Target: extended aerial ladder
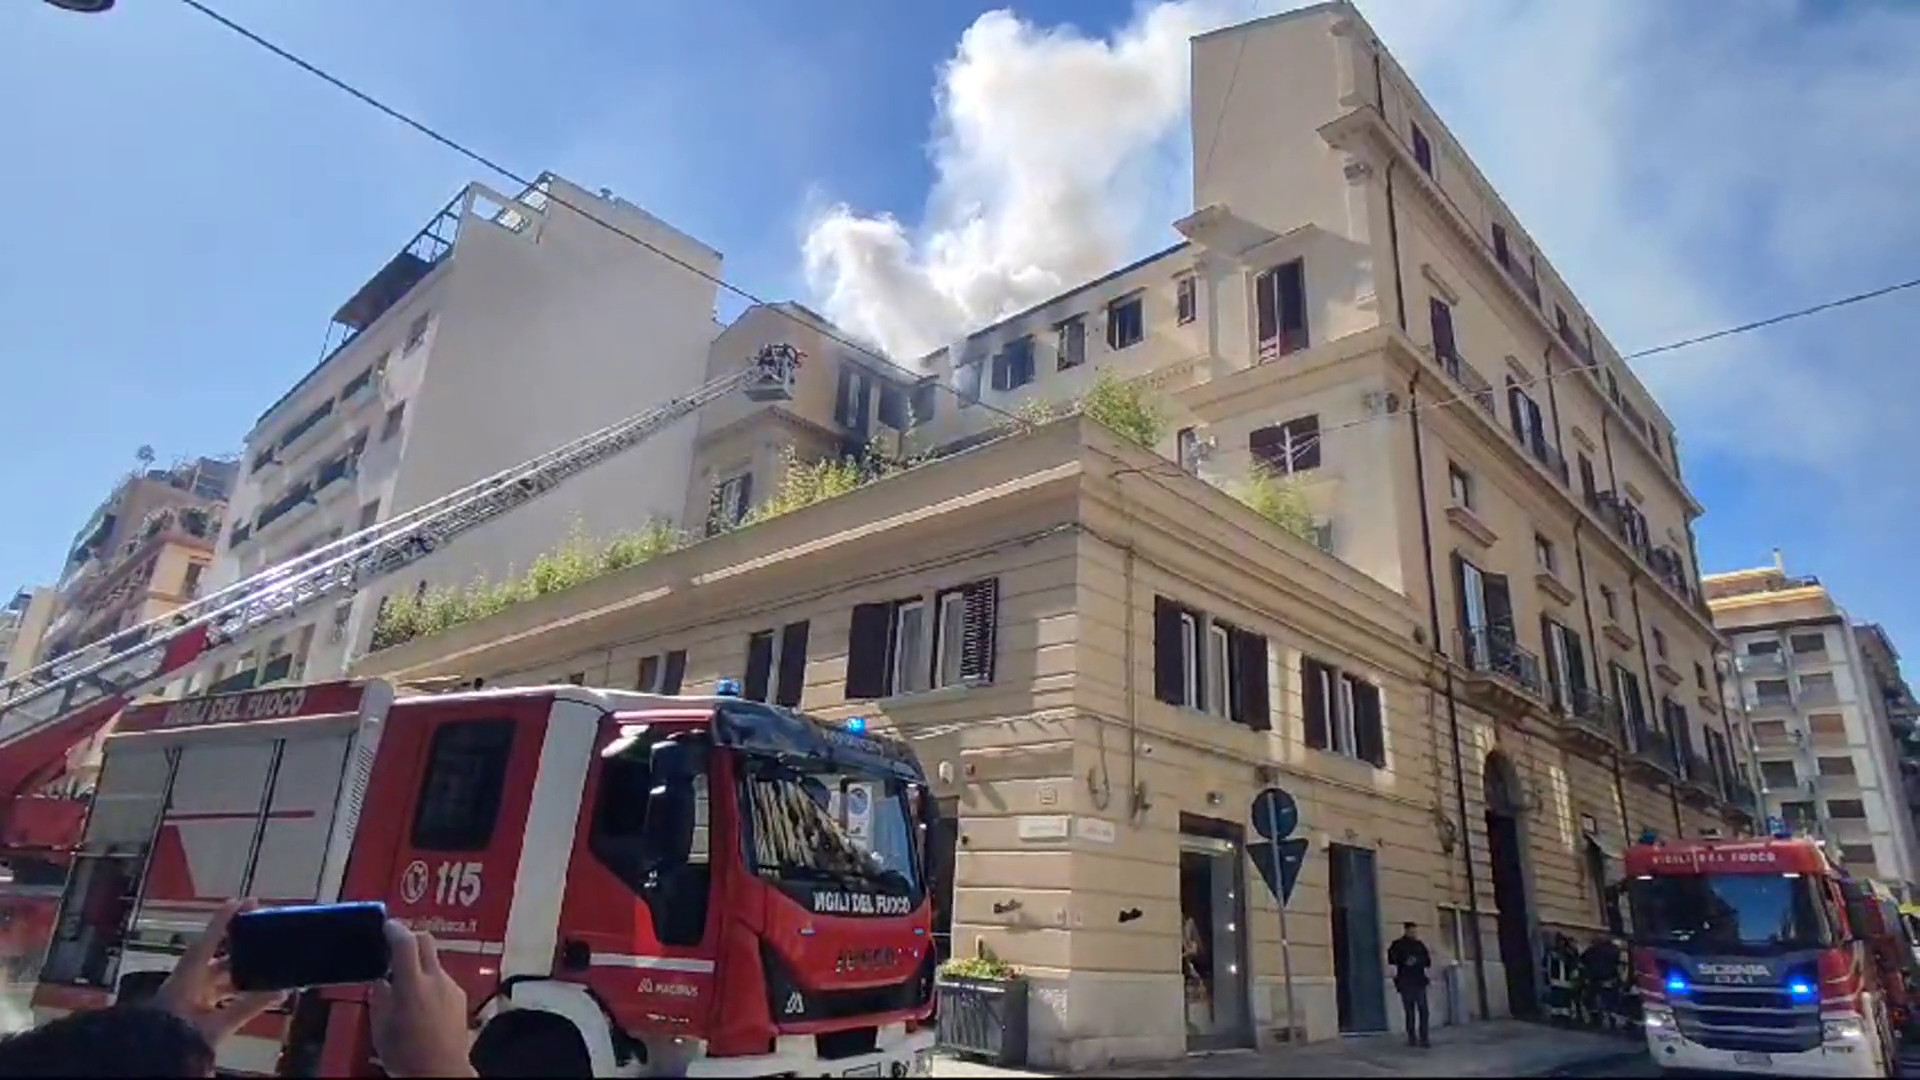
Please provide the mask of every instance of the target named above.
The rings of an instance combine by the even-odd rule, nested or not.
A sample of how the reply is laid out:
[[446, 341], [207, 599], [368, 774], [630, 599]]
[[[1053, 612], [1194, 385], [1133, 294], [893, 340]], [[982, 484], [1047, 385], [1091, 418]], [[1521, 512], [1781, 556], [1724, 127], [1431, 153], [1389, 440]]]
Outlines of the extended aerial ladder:
[[[292, 619], [348, 597], [430, 555], [458, 537], [522, 507], [571, 478], [621, 454], [714, 401], [740, 390], [752, 401], [788, 400], [803, 354], [789, 344], [764, 346], [745, 367], [710, 381], [690, 393], [579, 438], [559, 448], [220, 589], [173, 612], [44, 663], [0, 685], [0, 851], [19, 846], [40, 847], [42, 838], [23, 836], [14, 812], [22, 799], [57, 776], [67, 754], [97, 732], [140, 695], [164, 686], [189, 665], [215, 660], [263, 627]], [[58, 824], [35, 832], [61, 832]]]

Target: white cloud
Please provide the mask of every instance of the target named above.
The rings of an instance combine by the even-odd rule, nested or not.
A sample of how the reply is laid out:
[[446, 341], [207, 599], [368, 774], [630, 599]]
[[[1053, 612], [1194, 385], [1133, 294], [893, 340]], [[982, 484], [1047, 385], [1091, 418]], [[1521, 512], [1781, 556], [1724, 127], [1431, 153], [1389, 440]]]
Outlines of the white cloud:
[[826, 315], [901, 359], [913, 359], [949, 343], [970, 330], [1115, 268], [1141, 247], [1169, 234], [1169, 224], [1186, 211], [1188, 39], [1231, 18], [1223, 3], [1193, 0], [1140, 8], [1129, 23], [1104, 41], [1068, 27], [1040, 28], [1005, 10], [984, 13], [969, 27], [938, 79], [936, 129], [931, 149], [938, 178], [917, 232], [890, 214], [864, 216], [844, 205], [832, 207], [812, 221], [802, 250], [808, 281]]

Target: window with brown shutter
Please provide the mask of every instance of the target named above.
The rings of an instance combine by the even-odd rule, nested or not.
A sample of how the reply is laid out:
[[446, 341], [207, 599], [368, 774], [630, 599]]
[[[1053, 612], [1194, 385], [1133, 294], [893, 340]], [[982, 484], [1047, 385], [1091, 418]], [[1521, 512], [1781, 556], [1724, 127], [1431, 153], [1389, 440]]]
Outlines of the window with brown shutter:
[[783, 626], [779, 643], [777, 665], [778, 673], [774, 697], [775, 704], [791, 708], [798, 707], [802, 700], [805, 683], [810, 622], [803, 620]]
[[668, 695], [677, 695], [681, 693], [687, 662], [687, 654], [685, 650], [673, 650], [666, 654], [659, 692]]
[[1311, 658], [1303, 657], [1301, 661], [1303, 716], [1306, 743], [1309, 748], [1325, 750], [1330, 748], [1334, 704], [1337, 699], [1332, 668]]
[[1318, 468], [1321, 463], [1321, 443], [1317, 413], [1254, 430], [1249, 436], [1249, 451], [1256, 465], [1278, 475], [1289, 475]]
[[742, 696], [749, 700], [763, 702], [767, 701], [771, 677], [774, 648], [774, 633], [770, 630], [752, 633], [748, 639]]
[[889, 638], [894, 604], [889, 602], [857, 604], [852, 610], [849, 630], [849, 647], [844, 692], [848, 699], [868, 699], [884, 697], [889, 694]]
[[657, 654], [643, 657], [638, 661], [636, 677], [636, 689], [642, 692], [658, 692], [661, 669], [661, 656]]

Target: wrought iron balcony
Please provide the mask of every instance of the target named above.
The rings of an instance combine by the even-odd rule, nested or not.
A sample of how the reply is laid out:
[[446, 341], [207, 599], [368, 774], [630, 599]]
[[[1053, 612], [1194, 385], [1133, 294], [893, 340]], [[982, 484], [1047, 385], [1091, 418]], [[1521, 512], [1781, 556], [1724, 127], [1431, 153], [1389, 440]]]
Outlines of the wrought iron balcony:
[[1462, 658], [1471, 671], [1502, 678], [1537, 696], [1541, 695], [1544, 687], [1541, 664], [1537, 655], [1519, 645], [1512, 630], [1506, 627], [1476, 627], [1461, 632]]
[[1618, 705], [1605, 695], [1586, 687], [1576, 687], [1569, 696], [1566, 713], [1572, 733], [1583, 736], [1607, 747], [1616, 747], [1620, 745], [1623, 729], [1621, 715]]
[[1455, 350], [1435, 357], [1443, 370], [1466, 391], [1467, 396], [1471, 398], [1490, 419], [1498, 420], [1494, 392], [1490, 383]]
[[1651, 728], [1643, 723], [1629, 725], [1632, 738], [1632, 757], [1634, 761], [1653, 768], [1669, 776], [1677, 776], [1679, 772], [1671, 739], [1666, 733]]

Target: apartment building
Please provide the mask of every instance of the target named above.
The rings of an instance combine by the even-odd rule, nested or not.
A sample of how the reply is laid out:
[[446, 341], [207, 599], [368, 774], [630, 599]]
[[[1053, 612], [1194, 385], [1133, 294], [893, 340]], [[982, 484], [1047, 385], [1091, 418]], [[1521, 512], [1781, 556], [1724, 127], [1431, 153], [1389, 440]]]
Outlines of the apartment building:
[[[559, 177], [547, 175], [511, 198], [477, 182], [467, 186], [333, 313], [324, 357], [263, 413], [245, 439], [243, 470], [215, 580], [223, 586], [400, 514], [698, 386], [712, 336], [720, 255], [611, 193], [593, 194]], [[644, 452], [601, 467], [546, 496], [537, 511], [498, 519], [390, 581], [328, 611], [262, 632], [256, 646], [193, 678], [194, 685], [234, 689], [287, 679], [335, 677], [366, 641], [384, 597], [518, 574], [576, 530], [600, 536], [662, 520], [677, 523], [687, 499], [694, 430], [685, 424], [654, 436]]]
[[37, 661], [42, 640], [54, 613], [57, 597], [52, 588], [40, 587], [20, 588], [0, 613], [0, 680], [10, 673], [17, 674], [33, 667]]
[[201, 457], [165, 469], [145, 467], [122, 479], [75, 536], [55, 591], [53, 611], [40, 642], [40, 661], [50, 660], [170, 612], [198, 595], [208, 582], [214, 551], [238, 471], [233, 460]]
[[[1328, 3], [1194, 40], [1195, 202], [1177, 244], [915, 360], [918, 378], [838, 350], [812, 313], [757, 308], [717, 338], [714, 365], [781, 341], [815, 354], [791, 403], [733, 406], [702, 420], [686, 514], [708, 513], [707, 539], [638, 566], [367, 657], [357, 670], [398, 679], [606, 683], [675, 693], [738, 677], [750, 696], [893, 727], [916, 741], [953, 819], [951, 871], [936, 857], [929, 889], [961, 955], [984, 945], [1032, 978], [1035, 1061], [1070, 1069], [1266, 1042], [1295, 1027], [1308, 1039], [1393, 1028], [1379, 959], [1398, 922], [1420, 922], [1443, 960], [1439, 1014], [1447, 1021], [1538, 1010], [1541, 946], [1557, 931], [1587, 938], [1612, 924], [1620, 849], [1647, 830], [1669, 837], [1751, 828], [1753, 802], [1713, 672], [1719, 639], [1702, 596], [1690, 525], [1701, 509], [1684, 484], [1673, 427], [1353, 7]], [[1312, 854], [1289, 909], [1295, 1012], [1287, 1014], [1274, 904], [1245, 873], [1249, 798], [1273, 784], [1300, 797]], [[932, 462], [822, 502], [756, 521], [783, 457], [858, 451]], [[1149, 455], [1084, 420], [1023, 423], [1084, 396], [1104, 378], [1140, 388], [1166, 422]], [[1280, 484], [1307, 505], [1309, 527], [1282, 528], [1247, 505], [1258, 484]], [[1182, 962], [1188, 923], [1207, 961]]]
[[1766, 813], [1796, 831], [1819, 836], [1834, 845], [1849, 871], [1908, 889], [1920, 880], [1920, 851], [1902, 763], [1901, 740], [1889, 708], [1895, 700], [1909, 702], [1891, 643], [1878, 626], [1855, 626], [1835, 598], [1814, 576], [1789, 575], [1779, 554], [1772, 566], [1712, 575], [1705, 580], [1709, 605], [1731, 648], [1737, 676], [1728, 687], [1729, 704], [1743, 710], [1764, 793]]

